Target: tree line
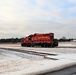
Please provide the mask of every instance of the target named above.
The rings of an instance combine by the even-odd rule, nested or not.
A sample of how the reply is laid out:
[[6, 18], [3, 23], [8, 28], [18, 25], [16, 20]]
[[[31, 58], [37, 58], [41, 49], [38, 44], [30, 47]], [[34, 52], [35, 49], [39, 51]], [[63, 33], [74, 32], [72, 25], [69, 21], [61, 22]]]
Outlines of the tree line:
[[23, 38], [9, 38], [7, 39], [0, 39], [0, 43], [16, 43], [21, 42], [21, 39]]
[[[0, 43], [18, 43], [18, 42], [21, 42], [21, 40], [22, 38], [8, 38], [8, 39], [0, 39]], [[70, 42], [70, 41], [73, 41], [74, 39], [66, 39], [67, 38], [53, 39], [59, 42]], [[75, 40], [76, 40], [76, 39]]]
[[59, 38], [61, 39], [54, 39], [57, 40], [59, 42], [69, 42], [74, 40], [69, 38], [70, 39], [65, 39]]

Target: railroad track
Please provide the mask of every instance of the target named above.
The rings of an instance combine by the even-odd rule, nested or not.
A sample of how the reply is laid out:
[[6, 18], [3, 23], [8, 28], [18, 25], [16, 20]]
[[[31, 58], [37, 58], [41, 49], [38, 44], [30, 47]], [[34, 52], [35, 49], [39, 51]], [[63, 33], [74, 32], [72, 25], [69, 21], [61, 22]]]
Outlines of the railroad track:
[[59, 46], [57, 47], [35, 47], [38, 48], [76, 48], [76, 46]]
[[27, 50], [16, 49], [10, 48], [6, 48], [0, 47], [0, 49], [12, 51], [20, 52], [33, 55], [41, 56], [47, 59], [55, 60], [59, 60], [58, 59], [51, 57], [47, 57], [50, 56], [57, 56], [57, 54], [53, 54], [49, 53], [39, 52]]
[[55, 48], [76, 48], [76, 47], [65, 46], [62, 46], [58, 47]]

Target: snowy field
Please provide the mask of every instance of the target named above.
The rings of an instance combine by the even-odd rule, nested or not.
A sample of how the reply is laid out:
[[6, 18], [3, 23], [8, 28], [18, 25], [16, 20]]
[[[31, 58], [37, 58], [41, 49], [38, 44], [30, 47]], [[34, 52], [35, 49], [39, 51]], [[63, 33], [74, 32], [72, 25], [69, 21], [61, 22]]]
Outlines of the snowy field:
[[[35, 48], [29, 47], [21, 47], [20, 44], [0, 44], [0, 47], [3, 48], [1, 47], [10, 48], [23, 50], [34, 51], [39, 52], [50, 53], [57, 54], [56, 56], [48, 55], [45, 56], [49, 58], [55, 58], [59, 60], [57, 60], [45, 59], [44, 57], [36, 55], [33, 55], [25, 53], [12, 51], [1, 49], [0, 49], [0, 75], [34, 75], [43, 73], [50, 72], [62, 69], [63, 68], [68, 67], [74, 65], [76, 65], [76, 48], [39, 48], [33, 47]], [[71, 43], [67, 42], [68, 43], [63, 42], [65, 43], [59, 43], [59, 46], [69, 46], [76, 47], [76, 42], [69, 42]]]

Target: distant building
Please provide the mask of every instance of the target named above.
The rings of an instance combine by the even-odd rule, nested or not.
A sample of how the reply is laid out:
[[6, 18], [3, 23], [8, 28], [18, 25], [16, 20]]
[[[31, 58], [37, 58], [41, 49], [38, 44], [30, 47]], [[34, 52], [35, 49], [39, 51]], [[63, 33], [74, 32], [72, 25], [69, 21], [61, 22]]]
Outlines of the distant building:
[[63, 36], [62, 39], [65, 40], [66, 38], [67, 37]]
[[73, 39], [74, 42], [76, 42], [76, 39]]

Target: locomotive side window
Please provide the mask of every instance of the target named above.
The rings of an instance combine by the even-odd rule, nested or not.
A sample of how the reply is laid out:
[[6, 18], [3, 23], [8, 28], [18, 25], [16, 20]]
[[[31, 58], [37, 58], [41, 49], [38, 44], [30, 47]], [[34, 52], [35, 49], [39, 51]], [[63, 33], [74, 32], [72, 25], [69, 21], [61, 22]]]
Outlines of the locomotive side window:
[[31, 37], [28, 37], [29, 40], [31, 40]]
[[32, 37], [32, 35], [29, 35], [28, 38], [30, 41]]

